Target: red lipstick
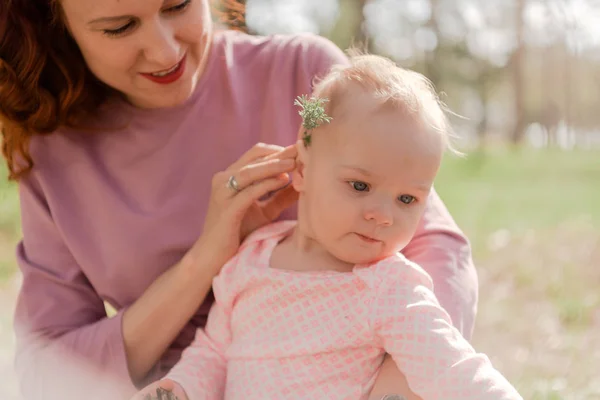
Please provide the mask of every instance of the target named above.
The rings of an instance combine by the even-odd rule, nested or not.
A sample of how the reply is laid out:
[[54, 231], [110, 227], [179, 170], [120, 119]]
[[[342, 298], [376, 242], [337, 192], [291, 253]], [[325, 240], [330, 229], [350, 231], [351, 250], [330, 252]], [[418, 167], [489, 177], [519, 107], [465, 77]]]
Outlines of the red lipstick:
[[170, 69], [165, 71], [159, 75], [156, 73], [139, 73], [144, 77], [156, 83], [161, 84], [169, 84], [174, 82], [178, 80], [182, 76], [185, 71], [185, 66], [186, 62], [187, 54], [186, 54], [179, 63]]

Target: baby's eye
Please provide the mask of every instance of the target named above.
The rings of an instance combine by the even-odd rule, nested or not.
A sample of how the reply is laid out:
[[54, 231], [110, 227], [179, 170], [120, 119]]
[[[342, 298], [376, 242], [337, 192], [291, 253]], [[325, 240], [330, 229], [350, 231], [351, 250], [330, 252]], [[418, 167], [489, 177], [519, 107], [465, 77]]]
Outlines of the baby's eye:
[[367, 190], [369, 189], [368, 184], [367, 184], [363, 182], [357, 181], [349, 181], [350, 185], [352, 186], [354, 190], [361, 192], [369, 191]]
[[416, 200], [414, 196], [404, 194], [404, 195], [399, 196], [399, 198], [397, 199], [401, 200], [399, 201], [405, 204], [409, 204], [415, 201]]

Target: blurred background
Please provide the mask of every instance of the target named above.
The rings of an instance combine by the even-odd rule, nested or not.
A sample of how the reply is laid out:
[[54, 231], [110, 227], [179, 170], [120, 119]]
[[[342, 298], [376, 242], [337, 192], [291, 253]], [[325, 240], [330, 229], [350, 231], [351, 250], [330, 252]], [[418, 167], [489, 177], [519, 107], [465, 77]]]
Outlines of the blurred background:
[[[239, 25], [253, 34], [312, 32], [329, 38], [343, 49], [362, 44], [371, 52], [393, 58], [399, 65], [423, 72], [436, 86], [444, 102], [458, 115], [451, 119], [467, 157], [447, 157], [435, 186], [456, 220], [471, 240], [480, 282], [480, 304], [473, 345], [486, 354], [527, 399], [600, 399], [600, 166], [600, 0], [246, 0], [246, 23]], [[17, 390], [4, 379], [11, 376], [12, 344], [11, 314], [19, 279], [14, 260], [14, 246], [20, 234], [16, 185], [7, 183], [3, 169], [0, 185], [0, 398], [14, 398]]]

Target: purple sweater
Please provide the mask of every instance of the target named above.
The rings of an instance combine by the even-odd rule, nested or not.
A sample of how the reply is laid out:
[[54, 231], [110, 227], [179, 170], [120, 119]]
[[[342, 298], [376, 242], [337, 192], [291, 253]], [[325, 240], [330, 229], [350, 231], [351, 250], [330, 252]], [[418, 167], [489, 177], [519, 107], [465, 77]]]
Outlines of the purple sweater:
[[[201, 233], [212, 175], [232, 163], [258, 141], [286, 145], [295, 142], [300, 119], [293, 102], [297, 95], [310, 93], [313, 79], [324, 74], [333, 63], [347, 63], [346, 55], [326, 39], [311, 35], [256, 37], [230, 31], [216, 33], [210, 60], [193, 96], [184, 104], [173, 109], [145, 110], [115, 101], [103, 107], [85, 130], [62, 129], [52, 135], [34, 138], [30, 148], [36, 164], [31, 174], [20, 182], [23, 239], [17, 247], [17, 259], [24, 278], [16, 310], [15, 324], [18, 336], [17, 370], [26, 399], [78, 398], [82, 394], [115, 399], [116, 390], [131, 391], [121, 327], [123, 313], [161, 273], [179, 261]], [[473, 326], [477, 297], [477, 283], [468, 243], [434, 192], [418, 232], [405, 251], [406, 256], [422, 265], [434, 279], [436, 294], [458, 328], [469, 338]], [[152, 380], [167, 373], [193, 338], [195, 328], [204, 325], [212, 297], [201, 307], [147, 379]], [[103, 301], [115, 306], [119, 314], [108, 319]], [[292, 209], [283, 218], [294, 217]]]

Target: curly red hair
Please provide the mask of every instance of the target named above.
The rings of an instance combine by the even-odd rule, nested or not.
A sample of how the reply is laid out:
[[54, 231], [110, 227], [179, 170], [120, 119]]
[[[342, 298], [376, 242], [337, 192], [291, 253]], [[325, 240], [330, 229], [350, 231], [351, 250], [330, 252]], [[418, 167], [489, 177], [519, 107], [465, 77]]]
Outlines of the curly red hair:
[[[2, 153], [5, 157], [9, 173], [8, 180], [17, 180], [33, 169], [34, 163], [29, 151], [29, 142], [32, 136], [50, 134], [62, 126], [76, 126], [110, 97], [119, 94], [97, 79], [87, 67], [77, 45], [66, 29], [58, 0], [1, 0], [4, 4], [0, 6], [0, 125], [2, 136]], [[246, 30], [244, 22], [245, 0], [211, 0], [215, 14], [222, 22], [233, 29]]]
[[245, 23], [245, 6], [246, 0], [212, 0], [214, 15], [218, 17], [220, 21], [226, 25], [229, 29], [247, 32], [247, 27]]

